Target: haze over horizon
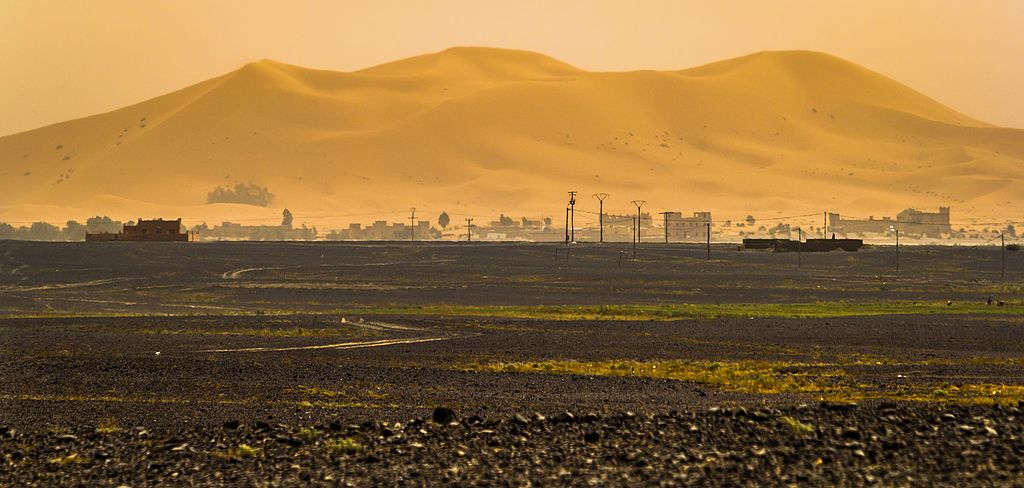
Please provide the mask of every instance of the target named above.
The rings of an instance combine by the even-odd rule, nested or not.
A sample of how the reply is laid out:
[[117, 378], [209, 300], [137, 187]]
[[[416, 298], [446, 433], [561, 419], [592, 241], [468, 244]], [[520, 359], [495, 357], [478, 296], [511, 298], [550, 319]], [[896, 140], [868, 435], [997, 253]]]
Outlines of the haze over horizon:
[[5, 64], [0, 81], [0, 135], [8, 135], [67, 120], [115, 110], [229, 72], [250, 61], [267, 58], [310, 68], [351, 71], [394, 60], [462, 45], [524, 49], [543, 53], [587, 71], [678, 70], [765, 50], [812, 50], [832, 54], [885, 74], [971, 117], [1005, 127], [1024, 127], [1024, 99], [1017, 91], [1024, 83], [1024, 37], [1018, 27], [1024, 22], [1024, 2], [998, 0], [970, 3], [951, 1], [856, 2], [852, 1], [817, 2], [793, 0], [775, 2], [737, 1], [715, 3], [666, 1], [596, 3], [580, 1], [471, 2], [450, 0], [418, 4], [402, 2], [301, 2], [297, 3], [249, 2], [6, 2], [0, 20], [0, 56]]

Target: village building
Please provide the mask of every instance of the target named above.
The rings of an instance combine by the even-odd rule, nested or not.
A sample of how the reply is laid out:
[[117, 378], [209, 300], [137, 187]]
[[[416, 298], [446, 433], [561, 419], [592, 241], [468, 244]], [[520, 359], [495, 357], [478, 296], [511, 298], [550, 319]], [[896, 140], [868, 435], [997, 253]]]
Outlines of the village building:
[[185, 242], [190, 241], [190, 234], [183, 231], [181, 218], [174, 220], [165, 220], [161, 219], [149, 220], [140, 219], [134, 224], [124, 224], [122, 232], [118, 233], [103, 232], [99, 233], [86, 233], [86, 242], [138, 241]]
[[703, 212], [694, 212], [691, 217], [684, 217], [682, 212], [664, 212], [664, 218], [665, 234], [668, 241], [703, 241], [707, 239], [708, 235], [708, 227], [712, 222], [711, 212], [701, 211]]
[[[384, 220], [378, 220], [365, 227], [358, 223], [351, 223], [348, 227], [328, 236], [329, 240], [409, 240], [413, 238], [413, 229], [405, 223], [396, 223], [390, 224]], [[421, 220], [416, 222], [415, 231], [415, 239], [420, 240], [436, 239], [438, 235], [437, 229], [432, 229], [429, 221]]]
[[865, 234], [887, 234], [897, 232], [910, 236], [920, 236], [938, 238], [951, 233], [950, 214], [950, 207], [939, 207], [939, 212], [925, 212], [910, 207], [897, 214], [895, 219], [887, 216], [876, 220], [872, 215], [868, 220], [852, 219], [844, 219], [840, 214], [828, 213], [828, 231], [842, 235]]

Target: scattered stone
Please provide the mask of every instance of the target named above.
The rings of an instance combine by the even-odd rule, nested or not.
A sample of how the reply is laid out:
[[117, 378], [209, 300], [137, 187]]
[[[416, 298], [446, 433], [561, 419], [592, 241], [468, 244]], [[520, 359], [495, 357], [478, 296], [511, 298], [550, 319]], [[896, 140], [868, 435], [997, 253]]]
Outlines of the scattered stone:
[[571, 412], [565, 411], [555, 416], [552, 420], [553, 423], [571, 423], [575, 422], [576, 418]]
[[228, 430], [237, 430], [240, 426], [241, 425], [239, 420], [229, 420], [229, 421], [224, 422], [223, 427]]
[[456, 420], [456, 416], [455, 411], [449, 408], [443, 407], [436, 407], [432, 414], [432, 418], [433, 422], [443, 425], [447, 425], [452, 422]]

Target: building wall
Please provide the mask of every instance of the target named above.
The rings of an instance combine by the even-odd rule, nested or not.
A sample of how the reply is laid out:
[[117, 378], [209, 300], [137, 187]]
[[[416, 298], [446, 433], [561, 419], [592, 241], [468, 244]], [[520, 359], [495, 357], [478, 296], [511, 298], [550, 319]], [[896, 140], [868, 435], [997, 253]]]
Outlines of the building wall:
[[667, 226], [667, 233], [669, 241], [687, 241], [706, 240], [708, 236], [708, 224], [712, 223], [711, 212], [694, 212], [692, 217], [683, 217], [682, 212], [666, 212], [666, 221], [663, 225]]

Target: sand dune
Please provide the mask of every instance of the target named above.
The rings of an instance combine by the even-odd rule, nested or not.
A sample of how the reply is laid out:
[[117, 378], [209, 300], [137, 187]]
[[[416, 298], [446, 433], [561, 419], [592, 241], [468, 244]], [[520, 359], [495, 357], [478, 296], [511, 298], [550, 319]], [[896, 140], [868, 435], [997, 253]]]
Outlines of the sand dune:
[[[63, 220], [101, 214], [123, 219], [151, 216], [184, 217], [187, 222], [277, 219], [283, 206], [296, 213], [296, 221], [327, 227], [380, 218], [399, 220], [412, 205], [428, 218], [446, 209], [458, 223], [463, 215], [492, 219], [499, 214], [561, 217], [567, 189], [581, 191], [585, 209], [593, 192], [609, 192], [609, 210], [625, 212], [631, 199], [646, 198], [652, 211], [710, 209], [720, 218], [814, 212], [827, 209], [853, 215], [892, 213], [908, 206], [952, 205], [955, 220], [1017, 218], [1022, 212], [1021, 191], [1024, 174], [1024, 130], [1001, 128], [970, 118], [884, 76], [832, 56], [811, 52], [765, 52], [680, 71], [588, 72], [536, 53], [485, 48], [455, 48], [347, 73], [315, 70], [264, 60], [170, 94], [110, 112], [0, 138], [0, 221]], [[238, 182], [266, 186], [277, 196], [269, 208], [225, 204], [205, 205], [209, 191]]]

